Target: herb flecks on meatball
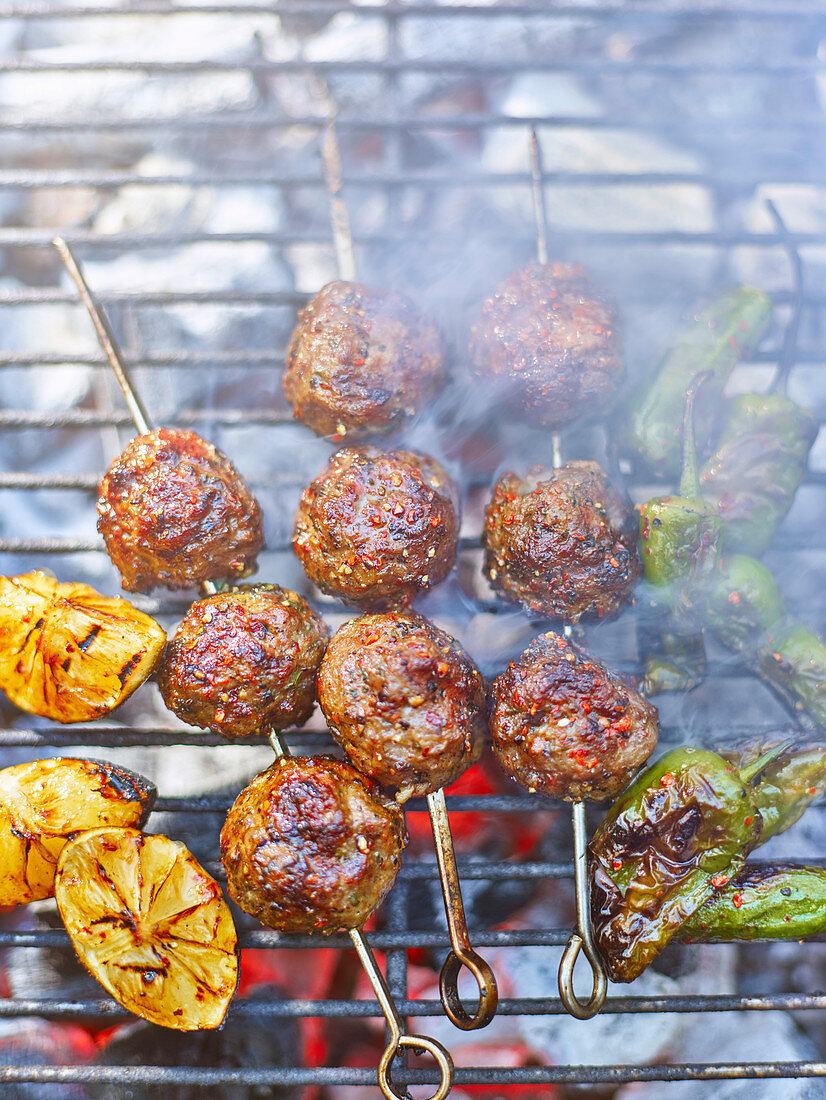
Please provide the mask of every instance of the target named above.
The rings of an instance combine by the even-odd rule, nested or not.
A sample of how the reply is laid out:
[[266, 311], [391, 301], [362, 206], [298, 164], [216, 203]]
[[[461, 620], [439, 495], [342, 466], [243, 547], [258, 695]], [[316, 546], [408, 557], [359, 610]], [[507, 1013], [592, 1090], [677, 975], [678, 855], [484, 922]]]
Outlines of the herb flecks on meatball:
[[235, 799], [221, 833], [221, 858], [227, 873], [228, 894], [241, 908], [268, 927], [287, 932], [333, 932], [361, 927], [390, 891], [401, 864], [401, 853], [407, 841], [402, 810], [372, 781], [347, 764], [327, 757], [283, 757], [254, 779]]
[[264, 540], [259, 505], [227, 457], [192, 431], [160, 429], [133, 439], [100, 482], [97, 525], [111, 559], [121, 573], [124, 590], [144, 593], [159, 585], [175, 589], [196, 586], [207, 580], [240, 579], [253, 571]]
[[395, 428], [422, 408], [437, 392], [444, 377], [444, 345], [437, 328], [425, 319], [408, 297], [354, 283], [335, 281], [324, 287], [301, 312], [287, 355], [283, 386], [295, 416], [319, 435], [334, 435], [341, 439], [354, 439]]
[[610, 484], [597, 463], [574, 460], [553, 471], [535, 468], [524, 478], [508, 472], [499, 480], [487, 509], [482, 539], [486, 552], [484, 570], [496, 592], [544, 615], [576, 621], [584, 615], [601, 617], [612, 614], [628, 600], [641, 569], [636, 550], [636, 528], [631, 507]]
[[494, 681], [492, 725], [493, 752], [505, 772], [522, 787], [534, 792], [571, 801], [587, 798], [599, 801], [614, 797], [655, 749], [658, 733], [658, 716], [656, 708], [597, 660], [561, 636], [551, 632], [540, 636]]
[[324, 656], [318, 678], [319, 703], [334, 736], [354, 765], [386, 787], [398, 789], [397, 800], [403, 802], [413, 795], [426, 795], [452, 783], [479, 758], [488, 726], [486, 693], [483, 679], [473, 662], [452, 637], [418, 614], [394, 610], [385, 614], [369, 615], [346, 622], [333, 637]]
[[258, 737], [303, 724], [311, 715], [316, 697], [316, 675], [330, 634], [325, 624], [299, 595], [273, 584], [244, 585], [194, 602], [165, 651], [157, 677], [164, 702], [183, 722], [215, 731], [230, 740]]
[[512, 273], [482, 305], [471, 336], [470, 357], [476, 374], [514, 404], [530, 422], [555, 431], [580, 418], [602, 415], [609, 407], [623, 371], [615, 308], [600, 296], [581, 265], [566, 263], [543, 265], [534, 262]]
[[458, 539], [458, 512], [455, 486], [435, 459], [406, 451], [382, 452], [373, 448], [344, 448], [333, 455], [323, 473], [304, 490], [295, 521], [293, 547], [309, 578], [324, 592], [369, 610], [408, 604], [416, 594], [442, 581], [455, 562]]

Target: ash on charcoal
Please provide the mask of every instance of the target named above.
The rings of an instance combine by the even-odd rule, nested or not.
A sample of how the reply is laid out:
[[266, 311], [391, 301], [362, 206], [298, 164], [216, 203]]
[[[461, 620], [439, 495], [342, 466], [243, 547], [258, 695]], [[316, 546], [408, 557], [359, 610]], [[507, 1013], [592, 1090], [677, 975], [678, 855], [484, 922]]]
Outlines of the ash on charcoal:
[[[243, 1010], [282, 999], [283, 993], [274, 985], [257, 986], [243, 1001], [236, 1001], [223, 1027], [217, 1031], [182, 1033], [142, 1022], [126, 1026], [115, 1033], [96, 1060], [102, 1066], [141, 1066], [148, 1065], [235, 1069], [273, 1069], [295, 1065], [296, 1052], [300, 1049], [299, 1025], [296, 1021]], [[161, 1095], [166, 1100], [203, 1100], [204, 1086], [171, 1085], [153, 1086], [131, 1084], [114, 1086], [85, 1086], [90, 1100], [157, 1100]], [[226, 1085], [209, 1087], [209, 1094], [221, 1100], [295, 1100], [301, 1093], [301, 1088], [276, 1085]]]

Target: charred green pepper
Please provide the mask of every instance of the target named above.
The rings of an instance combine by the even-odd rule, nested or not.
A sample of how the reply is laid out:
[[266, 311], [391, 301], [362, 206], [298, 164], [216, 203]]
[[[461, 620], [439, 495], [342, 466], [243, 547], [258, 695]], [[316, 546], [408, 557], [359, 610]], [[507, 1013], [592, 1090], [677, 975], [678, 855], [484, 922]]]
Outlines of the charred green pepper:
[[781, 593], [770, 571], [754, 559], [741, 554], [722, 561], [720, 567], [709, 579], [704, 593], [695, 593], [702, 615], [724, 644], [740, 653], [745, 663], [755, 670], [791, 707], [811, 725], [826, 727], [826, 644], [809, 629], [789, 616]]
[[822, 795], [826, 789], [826, 742], [795, 743], [771, 741], [757, 737], [723, 750], [721, 754], [740, 771], [748, 769], [774, 749], [781, 749], [780, 754], [766, 764], [751, 784], [752, 798], [763, 819], [763, 828], [759, 842], [760, 846], [786, 830], [798, 820], [814, 799]]
[[733, 399], [728, 406], [726, 419], [716, 450], [703, 467], [700, 484], [703, 495], [713, 502], [724, 522], [723, 549], [729, 552], [745, 552], [759, 556], [764, 553], [789, 510], [805, 473], [809, 454], [818, 431], [818, 423], [811, 413], [781, 394], [745, 394]]
[[679, 466], [679, 443], [674, 428], [679, 422], [686, 389], [692, 378], [701, 371], [711, 370], [713, 379], [704, 392], [699, 414], [700, 428], [698, 435], [703, 450], [707, 445], [712, 424], [727, 381], [735, 364], [757, 346], [769, 323], [772, 309], [770, 299], [762, 291], [746, 286], [736, 286], [727, 291], [695, 315], [693, 324], [686, 329], [663, 361], [653, 381], [646, 382], [635, 397], [631, 406], [628, 439], [629, 446], [656, 473], [665, 477], [676, 477]]
[[702, 632], [684, 632], [676, 615], [666, 613], [664, 620], [657, 623], [641, 623], [642, 630], [639, 635], [640, 658], [644, 665], [645, 673], [640, 686], [647, 696], [670, 691], [689, 691], [704, 680], [706, 668], [705, 646]]
[[699, 908], [741, 871], [747, 854], [758, 844], [763, 822], [749, 784], [780, 750], [774, 749], [740, 771], [716, 753], [684, 747], [670, 752], [636, 778], [611, 809], [590, 844], [591, 917], [597, 946], [613, 981], [628, 982], [637, 977]]
[[653, 587], [657, 601], [663, 606], [674, 607], [684, 600], [688, 590], [697, 585], [716, 567], [723, 524], [714, 506], [701, 496], [700, 490], [693, 428], [695, 399], [699, 389], [711, 378], [711, 372], [703, 372], [692, 380], [685, 394], [683, 421], [683, 455], [679, 494], [652, 499], [639, 507], [639, 543], [646, 582]]
[[681, 929], [680, 938], [705, 942], [728, 942], [738, 940], [798, 939], [826, 932], [826, 868], [780, 864], [746, 867], [741, 873], [693, 914]]

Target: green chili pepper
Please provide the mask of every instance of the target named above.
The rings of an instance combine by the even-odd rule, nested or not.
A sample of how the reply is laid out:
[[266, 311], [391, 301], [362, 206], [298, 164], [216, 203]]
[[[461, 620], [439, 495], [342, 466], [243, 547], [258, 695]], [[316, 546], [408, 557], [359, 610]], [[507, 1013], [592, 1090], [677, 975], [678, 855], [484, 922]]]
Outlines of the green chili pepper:
[[640, 639], [640, 656], [646, 670], [640, 686], [646, 695], [652, 695], [669, 691], [687, 691], [697, 686], [704, 679], [706, 668], [706, 658], [703, 634], [684, 632], [676, 616], [668, 614], [663, 622], [656, 624], [645, 624]]
[[781, 593], [770, 571], [757, 560], [742, 555], [722, 560], [721, 566], [709, 579], [704, 593], [694, 592], [694, 598], [703, 605], [700, 613], [724, 644], [740, 653], [745, 663], [756, 671], [809, 725], [826, 728], [826, 643], [809, 629], [789, 616]]
[[780, 864], [747, 867], [720, 892], [711, 898], [686, 921], [681, 930], [681, 938], [705, 942], [728, 942], [736, 940], [752, 940], [797, 939], [826, 932], [826, 868]]
[[677, 606], [692, 586], [702, 583], [703, 578], [714, 569], [718, 560], [718, 547], [722, 530], [722, 523], [716, 509], [700, 495], [693, 427], [695, 397], [699, 389], [710, 377], [710, 372], [704, 372], [693, 379], [686, 392], [683, 420], [683, 456], [679, 495], [652, 499], [639, 507], [639, 544], [646, 581], [654, 588], [657, 601], [664, 606]]
[[798, 712], [804, 714], [818, 727], [826, 727], [826, 643], [801, 623], [783, 621], [766, 632], [757, 649], [756, 658], [758, 671]]
[[778, 622], [786, 612], [785, 604], [771, 572], [756, 559], [743, 555], [734, 555], [721, 561], [717, 570], [709, 576], [706, 590], [703, 596], [703, 617], [727, 647], [746, 653], [755, 652], [758, 641], [767, 630]]
[[700, 480], [703, 495], [715, 504], [724, 522], [723, 549], [729, 552], [743, 552], [762, 556], [789, 510], [804, 476], [810, 451], [818, 432], [818, 423], [811, 413], [781, 394], [743, 394], [729, 402], [725, 424], [715, 451], [703, 468]]
[[631, 406], [628, 444], [653, 471], [664, 477], [676, 477], [679, 464], [679, 443], [674, 430], [679, 421], [687, 386], [698, 371], [711, 370], [714, 379], [706, 388], [699, 412], [701, 449], [707, 446], [711, 425], [721, 401], [725, 385], [735, 364], [757, 346], [768, 325], [771, 315], [771, 301], [765, 293], [747, 286], [736, 286], [727, 291], [695, 315], [693, 324], [685, 330], [663, 361], [655, 378], [642, 386]]
[[747, 854], [757, 845], [762, 829], [762, 815], [754, 803], [750, 783], [782, 749], [775, 748], [740, 771], [716, 753], [690, 748], [672, 750], [640, 775], [614, 804], [590, 844], [591, 915], [597, 945], [613, 981], [629, 982], [635, 979], [702, 905], [741, 871]]
[[[787, 829], [799, 819], [812, 801], [826, 792], [826, 742], [793, 743], [787, 741], [780, 754], [767, 764], [751, 784], [752, 798], [763, 818], [763, 828], [759, 842], [760, 846]], [[757, 737], [722, 750], [721, 754], [740, 771], [748, 768], [774, 748], [780, 748], [784, 743]]]

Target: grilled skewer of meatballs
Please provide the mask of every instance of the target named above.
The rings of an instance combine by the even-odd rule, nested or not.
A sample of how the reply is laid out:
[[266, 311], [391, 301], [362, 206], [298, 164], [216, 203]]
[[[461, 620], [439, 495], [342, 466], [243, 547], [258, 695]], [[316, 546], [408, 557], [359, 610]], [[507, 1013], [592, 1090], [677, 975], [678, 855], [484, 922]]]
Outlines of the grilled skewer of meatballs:
[[318, 434], [353, 440], [399, 426], [430, 401], [442, 384], [444, 376], [444, 343], [436, 327], [426, 320], [406, 296], [339, 279], [325, 286], [301, 312], [287, 355], [283, 389], [296, 417]]
[[230, 810], [221, 833], [221, 858], [227, 873], [227, 888], [232, 900], [267, 927], [287, 932], [333, 932], [360, 928], [386, 896], [396, 879], [407, 837], [401, 809], [371, 780], [346, 763], [327, 757], [280, 757], [239, 794]]
[[520, 410], [528, 421], [546, 429], [558, 430], [580, 418], [602, 415], [609, 407], [623, 371], [615, 308], [597, 291], [581, 265], [566, 263], [543, 264], [531, 263], [511, 274], [482, 305], [471, 335], [470, 358], [474, 371], [489, 387], [492, 383], [502, 398]]
[[587, 798], [599, 801], [615, 796], [653, 751], [658, 735], [658, 710], [600, 662], [560, 635], [551, 632], [539, 636], [494, 682], [491, 728], [494, 754], [505, 772], [525, 789], [572, 802]]
[[196, 601], [186, 614], [172, 641], [168, 643], [158, 673], [159, 687], [166, 706], [186, 723], [212, 730], [231, 740], [259, 737], [305, 723], [311, 714], [316, 700], [316, 675], [330, 634], [326, 626], [300, 595], [274, 584], [243, 585]]
[[641, 569], [636, 550], [636, 527], [631, 507], [610, 484], [597, 463], [574, 460], [550, 472], [536, 466], [524, 478], [508, 472], [498, 482], [487, 510], [482, 539], [486, 552], [484, 570], [496, 592], [544, 615], [576, 621], [583, 616], [605, 617], [617, 611], [628, 600]]
[[293, 547], [309, 578], [326, 593], [366, 609], [379, 609], [408, 603], [414, 595], [442, 581], [454, 565], [458, 541], [458, 510], [456, 489], [444, 469], [432, 458], [404, 450], [382, 452], [374, 448], [344, 448], [333, 455], [323, 473], [303, 491], [295, 521]]
[[252, 572], [264, 541], [260, 507], [227, 457], [192, 431], [161, 428], [133, 439], [111, 466], [99, 486], [98, 525], [110, 557], [121, 573], [124, 590], [143, 593], [161, 584], [174, 589], [196, 586], [208, 580], [240, 579]]
[[345, 623], [335, 634], [326, 651], [318, 676], [318, 701], [335, 738], [358, 769], [387, 787], [397, 789], [396, 800], [401, 803], [413, 795], [427, 795], [452, 783], [480, 757], [487, 729], [487, 700], [484, 680], [472, 661], [453, 638], [416, 613], [397, 611], [363, 616]]

